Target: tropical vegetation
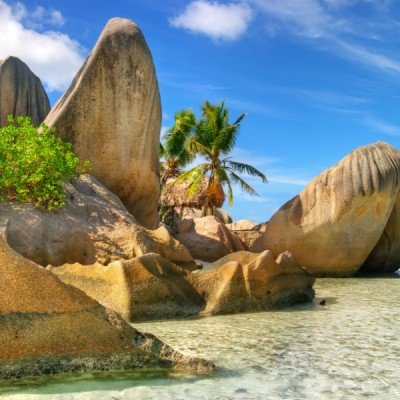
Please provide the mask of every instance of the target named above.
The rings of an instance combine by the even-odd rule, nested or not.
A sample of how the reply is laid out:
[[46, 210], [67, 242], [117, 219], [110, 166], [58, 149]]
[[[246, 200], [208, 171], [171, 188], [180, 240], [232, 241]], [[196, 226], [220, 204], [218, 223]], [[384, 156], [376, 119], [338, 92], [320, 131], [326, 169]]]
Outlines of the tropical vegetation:
[[82, 164], [71, 148], [71, 144], [63, 142], [59, 137], [55, 136], [55, 131], [42, 124], [39, 130], [32, 124], [30, 118], [8, 116], [8, 126], [0, 128], [0, 193], [2, 200], [17, 201], [24, 203], [32, 203], [38, 207], [42, 206], [48, 210], [56, 210], [65, 205], [65, 193], [63, 187], [64, 181], [68, 181], [77, 176], [88, 168], [87, 162]]
[[[227, 193], [228, 202], [231, 207], [234, 201], [233, 184], [239, 185], [240, 189], [251, 195], [257, 195], [256, 191], [249, 183], [244, 180], [243, 175], [260, 178], [263, 182], [267, 182], [266, 175], [251, 165], [233, 160], [230, 155], [235, 147], [241, 123], [247, 114], [242, 114], [231, 123], [229, 112], [224, 103], [215, 104], [205, 101], [201, 108], [201, 118], [197, 120], [192, 110], [182, 110], [176, 114], [174, 126], [165, 133], [162, 144], [161, 181], [164, 186], [163, 190], [165, 194], [179, 186], [184, 186], [188, 197], [192, 198], [201, 194], [205, 199], [202, 204], [203, 216], [208, 208], [212, 210], [222, 207]], [[184, 172], [183, 168], [195, 160], [201, 161]]]

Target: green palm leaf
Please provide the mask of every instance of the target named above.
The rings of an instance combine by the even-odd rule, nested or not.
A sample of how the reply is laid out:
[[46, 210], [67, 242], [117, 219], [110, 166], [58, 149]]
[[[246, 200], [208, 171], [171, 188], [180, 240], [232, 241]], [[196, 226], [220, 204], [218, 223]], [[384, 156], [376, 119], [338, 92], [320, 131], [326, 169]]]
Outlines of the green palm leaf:
[[258, 195], [255, 189], [252, 187], [247, 183], [239, 176], [234, 172], [230, 170], [229, 175], [230, 177], [233, 182], [239, 185], [239, 186], [243, 191], [248, 193], [251, 195]]
[[232, 186], [230, 180], [226, 171], [224, 168], [219, 168], [217, 171], [217, 175], [221, 183], [225, 183], [227, 185], [228, 191], [228, 203], [231, 208], [233, 205], [234, 199]]
[[240, 173], [246, 173], [252, 176], [255, 176], [261, 178], [264, 183], [268, 182], [267, 177], [260, 171], [254, 167], [248, 164], [233, 161], [229, 160], [224, 160], [223, 163], [233, 170]]

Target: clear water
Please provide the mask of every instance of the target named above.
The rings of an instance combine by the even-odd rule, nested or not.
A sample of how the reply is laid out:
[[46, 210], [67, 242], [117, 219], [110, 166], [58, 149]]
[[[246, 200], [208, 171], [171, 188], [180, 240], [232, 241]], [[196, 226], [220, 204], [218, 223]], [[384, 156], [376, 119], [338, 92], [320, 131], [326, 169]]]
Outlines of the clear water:
[[[5, 399], [59, 400], [148, 399], [260, 399], [264, 400], [285, 399], [350, 399], [400, 399], [400, 316], [400, 277], [376, 278], [332, 279], [318, 280], [315, 287], [317, 295], [313, 303], [279, 311], [211, 317], [199, 319], [157, 322], [134, 324], [140, 330], [152, 332], [176, 348], [187, 354], [211, 359], [221, 368], [214, 376], [201, 377], [157, 371], [134, 373], [65, 374], [61, 376], [39, 378], [0, 385], [0, 396]], [[327, 300], [325, 307], [318, 303], [323, 299]]]

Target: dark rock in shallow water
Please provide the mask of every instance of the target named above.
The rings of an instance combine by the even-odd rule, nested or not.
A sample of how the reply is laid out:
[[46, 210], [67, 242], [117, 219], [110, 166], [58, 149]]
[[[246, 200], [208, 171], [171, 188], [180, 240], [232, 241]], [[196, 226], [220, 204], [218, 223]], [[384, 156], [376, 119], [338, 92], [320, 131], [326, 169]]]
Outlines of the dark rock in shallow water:
[[0, 126], [7, 125], [7, 116], [11, 114], [15, 116], [26, 116], [30, 117], [33, 123], [37, 125], [43, 121], [50, 110], [50, 105], [49, 100], [40, 80], [29, 68], [26, 64], [16, 57], [9, 57], [2, 61], [0, 59]]

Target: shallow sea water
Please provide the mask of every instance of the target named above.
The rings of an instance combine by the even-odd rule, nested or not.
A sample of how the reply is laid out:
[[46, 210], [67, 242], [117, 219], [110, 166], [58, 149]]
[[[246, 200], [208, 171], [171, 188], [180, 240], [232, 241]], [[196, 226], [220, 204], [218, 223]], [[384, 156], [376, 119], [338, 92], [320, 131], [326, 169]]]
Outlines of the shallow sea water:
[[[19, 400], [69, 400], [180, 399], [260, 399], [264, 400], [287, 399], [293, 400], [368, 399], [400, 399], [400, 313], [400, 276], [373, 278], [331, 279], [319, 279], [315, 285], [316, 297], [313, 303], [293, 307], [278, 311], [241, 314], [185, 320], [166, 321], [135, 324], [138, 329], [151, 332], [185, 354], [211, 359], [221, 368], [212, 376], [198, 377], [191, 375], [167, 373], [161, 371], [83, 374], [65, 374], [58, 376], [21, 380], [0, 384], [0, 399]], [[325, 307], [319, 304], [322, 299], [326, 300]]]

